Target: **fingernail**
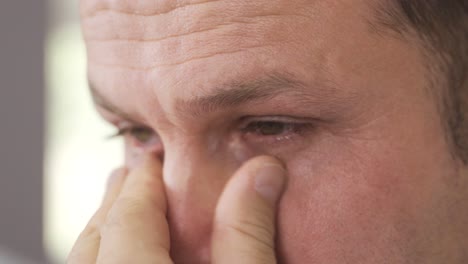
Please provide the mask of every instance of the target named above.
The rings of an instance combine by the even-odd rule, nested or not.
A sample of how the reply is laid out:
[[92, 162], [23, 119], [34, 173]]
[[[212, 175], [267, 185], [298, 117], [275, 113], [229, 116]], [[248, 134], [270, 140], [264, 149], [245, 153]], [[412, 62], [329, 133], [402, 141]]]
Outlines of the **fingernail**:
[[255, 178], [255, 188], [258, 193], [264, 198], [273, 204], [275, 204], [279, 198], [282, 192], [284, 187], [285, 177], [285, 169], [281, 165], [273, 164], [265, 164], [262, 168], [258, 169]]

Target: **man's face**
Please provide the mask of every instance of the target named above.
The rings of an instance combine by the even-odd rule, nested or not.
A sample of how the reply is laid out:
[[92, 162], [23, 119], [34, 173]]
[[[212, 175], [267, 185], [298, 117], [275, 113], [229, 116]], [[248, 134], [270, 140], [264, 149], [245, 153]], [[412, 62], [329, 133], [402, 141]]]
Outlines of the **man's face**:
[[249, 158], [263, 154], [275, 156], [285, 163], [288, 171], [288, 187], [280, 204], [278, 219], [278, 257], [282, 263], [428, 263], [438, 261], [432, 254], [453, 247], [451, 227], [456, 226], [460, 191], [456, 190], [456, 167], [446, 142], [436, 101], [428, 87], [430, 83], [422, 57], [415, 45], [373, 23], [377, 19], [371, 1], [305, 0], [212, 1], [200, 0], [172, 1], [168, 0], [114, 1], [82, 0], [82, 25], [88, 51], [89, 75], [99, 111], [104, 117], [126, 132], [126, 162], [129, 167], [145, 152], [152, 152], [164, 159], [164, 174], [169, 206], [168, 218], [171, 232], [171, 253], [176, 263], [209, 263], [210, 239], [214, 208], [226, 182], [236, 169]]

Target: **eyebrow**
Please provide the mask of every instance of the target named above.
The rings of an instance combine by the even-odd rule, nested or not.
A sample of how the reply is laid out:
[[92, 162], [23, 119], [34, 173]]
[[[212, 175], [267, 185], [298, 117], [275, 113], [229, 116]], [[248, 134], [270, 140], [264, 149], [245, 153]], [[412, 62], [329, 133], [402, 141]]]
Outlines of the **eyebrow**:
[[94, 84], [89, 80], [88, 79], [88, 84], [92, 97], [94, 104], [105, 110], [126, 120], [129, 121], [137, 123], [134, 118], [131, 114], [124, 111], [119, 108], [106, 99], [98, 90]]
[[227, 83], [219, 87], [209, 94], [207, 95], [203, 95], [187, 100], [180, 100], [176, 102], [176, 108], [179, 112], [186, 113], [196, 116], [214, 112], [220, 109], [233, 108], [241, 106], [249, 103], [253, 103], [270, 99], [288, 91], [289, 92], [294, 92], [302, 89], [306, 86], [289, 74], [272, 73], [257, 79], [248, 81], [240, 81], [238, 80]]
[[[178, 112], [195, 117], [203, 115], [223, 109], [235, 108], [249, 103], [253, 103], [270, 99], [286, 92], [291, 92], [295, 93], [304, 89], [305, 85], [296, 79], [290, 74], [271, 73], [259, 78], [252, 80], [238, 80], [229, 82], [224, 84], [207, 94], [187, 100], [176, 100], [175, 108]], [[120, 109], [115, 105], [108, 101], [103, 95], [99, 93], [98, 89], [89, 80], [89, 85], [93, 99], [96, 105], [112, 113], [130, 121], [134, 120], [130, 114]]]

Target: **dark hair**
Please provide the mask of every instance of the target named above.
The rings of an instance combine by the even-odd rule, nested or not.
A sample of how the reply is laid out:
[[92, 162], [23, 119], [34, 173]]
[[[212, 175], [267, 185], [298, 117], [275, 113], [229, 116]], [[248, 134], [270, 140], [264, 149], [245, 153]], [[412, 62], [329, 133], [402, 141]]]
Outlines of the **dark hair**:
[[466, 164], [468, 164], [468, 0], [383, 0], [384, 4], [378, 8], [378, 23], [383, 24], [401, 36], [415, 38], [422, 48], [426, 59], [430, 75], [434, 77], [432, 81], [432, 88], [445, 88], [443, 89], [431, 89], [439, 95], [442, 120], [447, 129], [447, 138], [452, 146], [455, 154]]

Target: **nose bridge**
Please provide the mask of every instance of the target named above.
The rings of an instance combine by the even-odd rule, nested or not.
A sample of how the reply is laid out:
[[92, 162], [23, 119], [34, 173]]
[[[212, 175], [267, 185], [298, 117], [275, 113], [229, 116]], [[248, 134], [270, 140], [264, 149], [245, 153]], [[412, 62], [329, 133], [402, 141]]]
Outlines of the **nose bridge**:
[[229, 160], [222, 158], [222, 153], [216, 154], [211, 152], [209, 149], [192, 144], [184, 144], [180, 143], [167, 147], [164, 159], [164, 181], [166, 185], [166, 189], [168, 202], [168, 219], [171, 233], [173, 256], [185, 256], [190, 255], [193, 257], [203, 259], [209, 258], [209, 251], [213, 216], [217, 201], [227, 181], [231, 175], [231, 168]]
[[209, 198], [218, 197], [230, 175], [231, 165], [228, 159], [221, 158], [222, 153], [217, 154], [211, 154], [206, 150], [192, 145], [191, 147], [180, 147], [173, 151], [165, 153], [164, 160], [164, 181], [169, 192], [174, 192], [180, 199], [186, 196], [192, 200], [194, 198]]

